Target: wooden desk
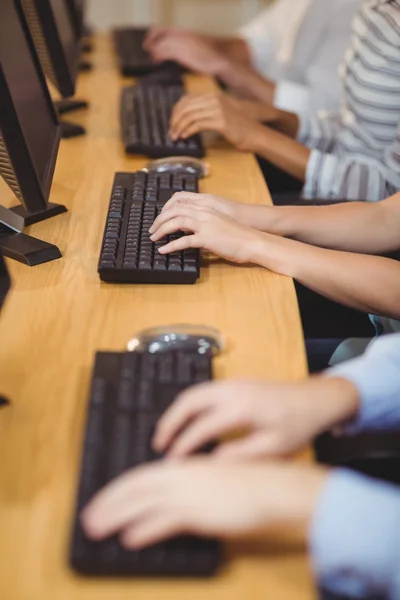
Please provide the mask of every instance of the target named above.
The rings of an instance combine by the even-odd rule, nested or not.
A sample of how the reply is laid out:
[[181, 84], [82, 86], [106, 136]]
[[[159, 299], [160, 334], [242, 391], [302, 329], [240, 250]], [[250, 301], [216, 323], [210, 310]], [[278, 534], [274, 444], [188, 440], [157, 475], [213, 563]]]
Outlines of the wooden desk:
[[[91, 109], [73, 117], [86, 125], [89, 133], [85, 138], [62, 141], [51, 200], [68, 205], [69, 213], [31, 227], [31, 234], [60, 246], [63, 256], [62, 260], [31, 268], [9, 261], [14, 284], [0, 320], [0, 390], [12, 400], [12, 405], [0, 411], [0, 599], [5, 600], [240, 600], [305, 600], [315, 596], [303, 547], [293, 539], [274, 539], [255, 552], [249, 547], [229, 547], [230, 560], [219, 576], [209, 581], [87, 580], [75, 576], [67, 567], [67, 554], [91, 368], [96, 349], [122, 349], [132, 333], [145, 327], [176, 322], [201, 323], [219, 328], [229, 341], [227, 351], [217, 362], [218, 377], [242, 376], [293, 379], [305, 375], [305, 360], [297, 306], [292, 281], [258, 268], [242, 268], [219, 263], [203, 268], [201, 281], [193, 286], [124, 286], [101, 284], [96, 271], [100, 245], [114, 171], [140, 168], [146, 161], [125, 156], [119, 136], [118, 99], [122, 82], [117, 73], [108, 38], [96, 39], [93, 61], [96, 69], [80, 78], [78, 96], [90, 99]], [[201, 186], [206, 190], [251, 202], [269, 202], [267, 189], [253, 157], [234, 151], [221, 143], [211, 148], [208, 156], [213, 175]], [[8, 195], [1, 186], [2, 199]], [[192, 83], [201, 87], [205, 80]]]

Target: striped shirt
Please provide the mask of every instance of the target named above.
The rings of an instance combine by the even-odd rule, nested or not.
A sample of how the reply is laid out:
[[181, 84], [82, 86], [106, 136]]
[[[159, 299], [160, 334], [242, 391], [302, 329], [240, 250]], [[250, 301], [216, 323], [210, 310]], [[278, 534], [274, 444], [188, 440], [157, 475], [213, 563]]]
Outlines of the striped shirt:
[[400, 0], [367, 0], [354, 21], [352, 40], [340, 70], [342, 85], [342, 105], [339, 113], [323, 111], [316, 116], [302, 120], [298, 139], [312, 150], [309, 161], [303, 193], [305, 198], [340, 198], [350, 200], [362, 200], [377, 201], [389, 196], [400, 190]]

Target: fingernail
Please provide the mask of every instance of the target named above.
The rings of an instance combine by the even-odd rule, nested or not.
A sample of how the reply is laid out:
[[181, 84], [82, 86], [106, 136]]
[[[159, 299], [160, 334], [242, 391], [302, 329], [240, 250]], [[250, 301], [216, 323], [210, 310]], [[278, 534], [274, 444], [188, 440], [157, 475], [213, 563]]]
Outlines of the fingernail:
[[154, 229], [154, 226], [151, 226], [148, 231], [149, 231], [150, 234], [153, 233]]
[[158, 251], [160, 254], [164, 254], [165, 252], [164, 248], [162, 247], [158, 249]]

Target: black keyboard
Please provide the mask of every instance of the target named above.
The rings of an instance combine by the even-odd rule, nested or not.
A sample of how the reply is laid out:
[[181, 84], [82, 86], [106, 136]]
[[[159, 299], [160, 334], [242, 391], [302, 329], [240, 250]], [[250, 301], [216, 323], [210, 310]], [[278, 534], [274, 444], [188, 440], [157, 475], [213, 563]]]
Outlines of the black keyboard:
[[148, 73], [157, 67], [146, 50], [143, 47], [143, 43], [147, 34], [148, 30], [143, 28], [118, 28], [113, 31], [114, 42], [122, 75], [133, 76], [137, 76]]
[[178, 537], [141, 551], [127, 551], [120, 545], [117, 535], [102, 542], [91, 542], [85, 535], [79, 521], [79, 513], [96, 492], [111, 480], [128, 469], [161, 458], [151, 448], [150, 442], [158, 419], [179, 393], [190, 385], [212, 379], [212, 354], [199, 354], [195, 350], [185, 351], [172, 350], [158, 353], [113, 353], [101, 352], [97, 354], [93, 377], [82, 461], [82, 469], [79, 487], [70, 559], [71, 564], [78, 572], [88, 575], [122, 575], [205, 576], [210, 575], [217, 569], [219, 561], [219, 544], [214, 540], [196, 538], [191, 536]]
[[204, 156], [204, 150], [200, 135], [196, 135], [184, 140], [172, 141], [169, 136], [169, 128], [172, 111], [175, 105], [185, 93], [184, 85], [174, 84], [149, 84], [147, 85], [137, 85], [126, 88], [122, 91], [120, 113], [122, 137], [126, 152], [134, 154], [144, 155], [154, 158], [161, 158], [169, 156], [187, 156], [200, 158]]
[[198, 192], [198, 181], [196, 176], [178, 173], [173, 175], [166, 173], [162, 174], [139, 172], [133, 173], [116, 173], [112, 191], [103, 239], [98, 270], [100, 277], [103, 281], [126, 283], [155, 283], [188, 284], [194, 283], [200, 275], [200, 252], [194, 248], [165, 255], [159, 254], [157, 250], [168, 241], [177, 239], [184, 234], [178, 232], [154, 244], [150, 239], [149, 229], [165, 204], [175, 192], [185, 190], [192, 192]]

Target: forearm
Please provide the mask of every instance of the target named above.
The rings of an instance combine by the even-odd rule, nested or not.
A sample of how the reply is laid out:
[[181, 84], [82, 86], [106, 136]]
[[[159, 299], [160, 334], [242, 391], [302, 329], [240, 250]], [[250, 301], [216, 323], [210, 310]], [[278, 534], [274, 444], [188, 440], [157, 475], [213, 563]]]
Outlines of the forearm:
[[238, 62], [249, 67], [251, 66], [251, 54], [247, 43], [244, 39], [237, 37], [212, 37], [210, 35], [207, 39], [213, 44], [217, 51], [223, 54], [231, 60], [235, 62]]
[[278, 131], [292, 138], [296, 138], [298, 133], [300, 123], [299, 118], [296, 114], [278, 109], [259, 101], [243, 101], [242, 105], [244, 112], [248, 108], [259, 121]]
[[350, 471], [340, 469], [333, 472], [326, 481], [315, 508], [309, 534], [312, 563], [317, 579], [322, 587], [341, 596], [358, 598], [378, 595], [392, 600], [400, 598], [400, 491], [395, 487], [363, 476]]
[[307, 287], [332, 300], [361, 311], [398, 319], [400, 315], [400, 264], [396, 261], [380, 257], [334, 251], [323, 249], [280, 237], [264, 234], [255, 247], [251, 261], [277, 273], [292, 277]]
[[290, 137], [280, 132], [265, 126], [260, 125], [255, 135], [251, 137], [249, 150], [254, 153], [264, 158], [278, 168], [301, 181], [305, 181], [307, 166], [310, 153], [309, 149]]
[[393, 251], [399, 248], [400, 244], [398, 233], [400, 225], [400, 195], [378, 203], [358, 202], [344, 203], [328, 206], [294, 207], [296, 206], [278, 207], [271, 209], [265, 209], [261, 218], [257, 215], [258, 228], [265, 231], [322, 247], [352, 252], [376, 254]]
[[341, 363], [325, 372], [323, 377], [318, 378], [320, 381], [339, 378], [353, 385], [357, 391], [359, 399], [359, 403], [355, 418], [349, 419], [347, 423], [342, 423], [342, 430], [344, 434], [351, 434], [374, 430], [398, 429], [400, 425], [400, 333], [381, 336], [368, 346], [364, 354], [352, 360]]
[[239, 92], [244, 96], [271, 105], [273, 104], [275, 89], [275, 84], [260, 75], [250, 67], [231, 60], [227, 60], [222, 63], [216, 75], [227, 85]]

